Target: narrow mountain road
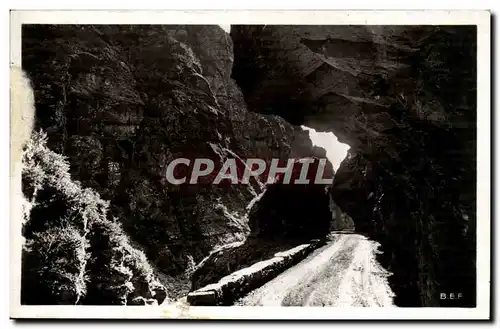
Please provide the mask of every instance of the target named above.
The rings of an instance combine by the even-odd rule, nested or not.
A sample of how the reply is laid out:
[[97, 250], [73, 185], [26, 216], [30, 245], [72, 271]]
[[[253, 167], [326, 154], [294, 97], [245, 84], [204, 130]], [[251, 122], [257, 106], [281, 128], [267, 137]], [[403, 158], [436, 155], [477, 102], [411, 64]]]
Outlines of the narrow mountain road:
[[323, 306], [344, 307], [357, 306], [364, 307], [393, 306], [393, 294], [387, 282], [388, 272], [379, 265], [375, 258], [379, 244], [363, 236], [355, 234], [334, 234], [330, 243], [315, 251], [300, 263], [284, 272], [274, 279], [252, 292], [235, 303], [240, 306]]

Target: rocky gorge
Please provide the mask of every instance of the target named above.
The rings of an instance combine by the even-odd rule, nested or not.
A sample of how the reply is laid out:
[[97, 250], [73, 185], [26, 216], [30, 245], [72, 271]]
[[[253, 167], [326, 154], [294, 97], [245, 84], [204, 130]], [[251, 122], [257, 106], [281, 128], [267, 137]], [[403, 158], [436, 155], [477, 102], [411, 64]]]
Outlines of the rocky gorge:
[[[464, 26], [232, 26], [229, 34], [216, 25], [24, 25], [22, 39], [22, 67], [32, 82], [36, 104], [35, 130], [43, 129], [51, 156], [65, 155], [69, 167], [60, 169], [93, 193], [92, 204], [110, 203], [97, 209], [95, 224], [72, 233], [81, 243], [66, 246], [80, 251], [78, 266], [90, 274], [79, 297], [43, 290], [50, 300], [61, 304], [132, 303], [138, 300], [172, 300], [237, 270], [310, 239], [325, 237], [332, 229], [354, 229], [381, 243], [380, 263], [393, 274], [389, 280], [398, 306], [448, 306], [438, 298], [441, 291], [464, 291], [466, 307], [475, 304], [475, 28]], [[167, 164], [175, 158], [210, 157], [219, 167], [227, 159], [261, 158], [265, 160], [309, 157], [324, 158], [326, 151], [313, 145], [302, 125], [324, 132], [331, 132], [350, 147], [349, 154], [335, 173], [332, 186], [265, 184], [256, 180], [247, 184], [199, 184], [169, 185], [164, 178]], [[102, 297], [98, 291], [118, 285], [103, 274], [110, 263], [128, 254], [137, 255], [145, 253], [122, 265], [141, 275], [128, 277], [127, 289]], [[60, 224], [35, 225], [48, 215], [47, 211], [29, 211], [26, 239], [39, 244], [40, 234]], [[128, 237], [126, 242], [108, 237], [109, 230]], [[29, 180], [25, 180], [27, 198], [33, 199]], [[22, 288], [36, 289], [36, 282], [31, 281]], [[61, 187], [48, 184], [52, 194]], [[54, 170], [41, 168], [50, 177]], [[110, 250], [105, 258], [99, 250]], [[35, 203], [51, 202], [49, 197]]]

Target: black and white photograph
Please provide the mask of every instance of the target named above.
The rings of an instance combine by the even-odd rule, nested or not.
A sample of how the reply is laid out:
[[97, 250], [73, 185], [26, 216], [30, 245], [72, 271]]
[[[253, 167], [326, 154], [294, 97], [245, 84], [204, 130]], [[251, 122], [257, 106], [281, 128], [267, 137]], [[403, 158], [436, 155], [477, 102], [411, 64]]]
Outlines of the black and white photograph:
[[[277, 19], [247, 23], [243, 20], [206, 21], [117, 21], [96, 12], [81, 17], [102, 15], [100, 22], [19, 19], [12, 34], [11, 89], [11, 191], [13, 212], [11, 216], [11, 279], [18, 285], [10, 303], [19, 304], [18, 317], [35, 316], [48, 307], [69, 306], [117, 307], [126, 318], [128, 310], [156, 312], [155, 318], [190, 317], [191, 310], [215, 318], [218, 311], [253, 309], [253, 317], [274, 318], [276, 312], [288, 312], [286, 318], [308, 318], [308, 308], [328, 318], [342, 318], [351, 312], [378, 312], [381, 319], [415, 308], [426, 310], [419, 318], [448, 316], [438, 309], [452, 309], [458, 317], [489, 317], [490, 233], [489, 189], [478, 180], [490, 180], [489, 172], [480, 172], [480, 163], [489, 161], [489, 86], [489, 76], [480, 81], [480, 65], [489, 65], [489, 12], [458, 15], [456, 24], [401, 19], [405, 12], [392, 13], [400, 19], [363, 23], [362, 18], [340, 23], [309, 16], [309, 20], [289, 22]], [[487, 48], [486, 61], [478, 61], [479, 54]], [[87, 309], [82, 317], [98, 316]], [[54, 309], [46, 314], [65, 317]], [[23, 316], [23, 307], [33, 310]]]

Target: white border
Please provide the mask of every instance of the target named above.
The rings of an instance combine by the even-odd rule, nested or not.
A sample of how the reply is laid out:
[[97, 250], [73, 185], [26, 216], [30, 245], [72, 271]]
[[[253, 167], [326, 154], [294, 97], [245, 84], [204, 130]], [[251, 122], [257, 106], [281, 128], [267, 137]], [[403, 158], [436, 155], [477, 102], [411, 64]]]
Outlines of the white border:
[[490, 296], [490, 166], [491, 159], [490, 148], [490, 13], [486, 11], [200, 11], [122, 11], [97, 11], [93, 10], [81, 11], [11, 11], [11, 35], [10, 64], [20, 66], [20, 32], [22, 23], [121, 24], [285, 24], [337, 25], [358, 24], [385, 25], [454, 25], [467, 24], [478, 25], [477, 51], [478, 102], [477, 123], [477, 170], [478, 174], [477, 189], [477, 286], [477, 307], [473, 309], [457, 308], [373, 308], [253, 307], [203, 307], [177, 308], [173, 306], [165, 308], [154, 307], [72, 306], [19, 306], [19, 262], [21, 248], [18, 237], [20, 230], [18, 221], [11, 219], [11, 290], [11, 309], [9, 314], [13, 317], [44, 318], [48, 317], [69, 318], [183, 318], [238, 319], [488, 319], [490, 310], [489, 300]]

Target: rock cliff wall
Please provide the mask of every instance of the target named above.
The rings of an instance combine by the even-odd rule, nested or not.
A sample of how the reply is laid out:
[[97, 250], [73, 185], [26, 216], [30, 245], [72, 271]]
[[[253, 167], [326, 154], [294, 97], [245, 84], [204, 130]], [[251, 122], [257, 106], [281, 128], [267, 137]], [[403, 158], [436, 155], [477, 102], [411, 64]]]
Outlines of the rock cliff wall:
[[395, 303], [401, 306], [451, 306], [454, 302], [439, 300], [440, 292], [462, 291], [464, 296], [460, 306], [470, 306], [475, 304], [475, 223], [476, 85], [475, 78], [476, 30], [473, 26], [232, 26], [231, 35], [234, 42], [235, 61], [232, 75], [241, 87], [250, 109], [259, 113], [276, 114], [297, 125], [302, 124], [320, 131], [332, 131], [341, 141], [350, 145], [351, 150], [336, 174], [331, 193], [334, 202], [354, 220], [357, 230], [368, 233], [373, 239], [382, 243], [384, 254], [380, 256], [381, 263], [392, 273], [391, 284], [396, 296]]

